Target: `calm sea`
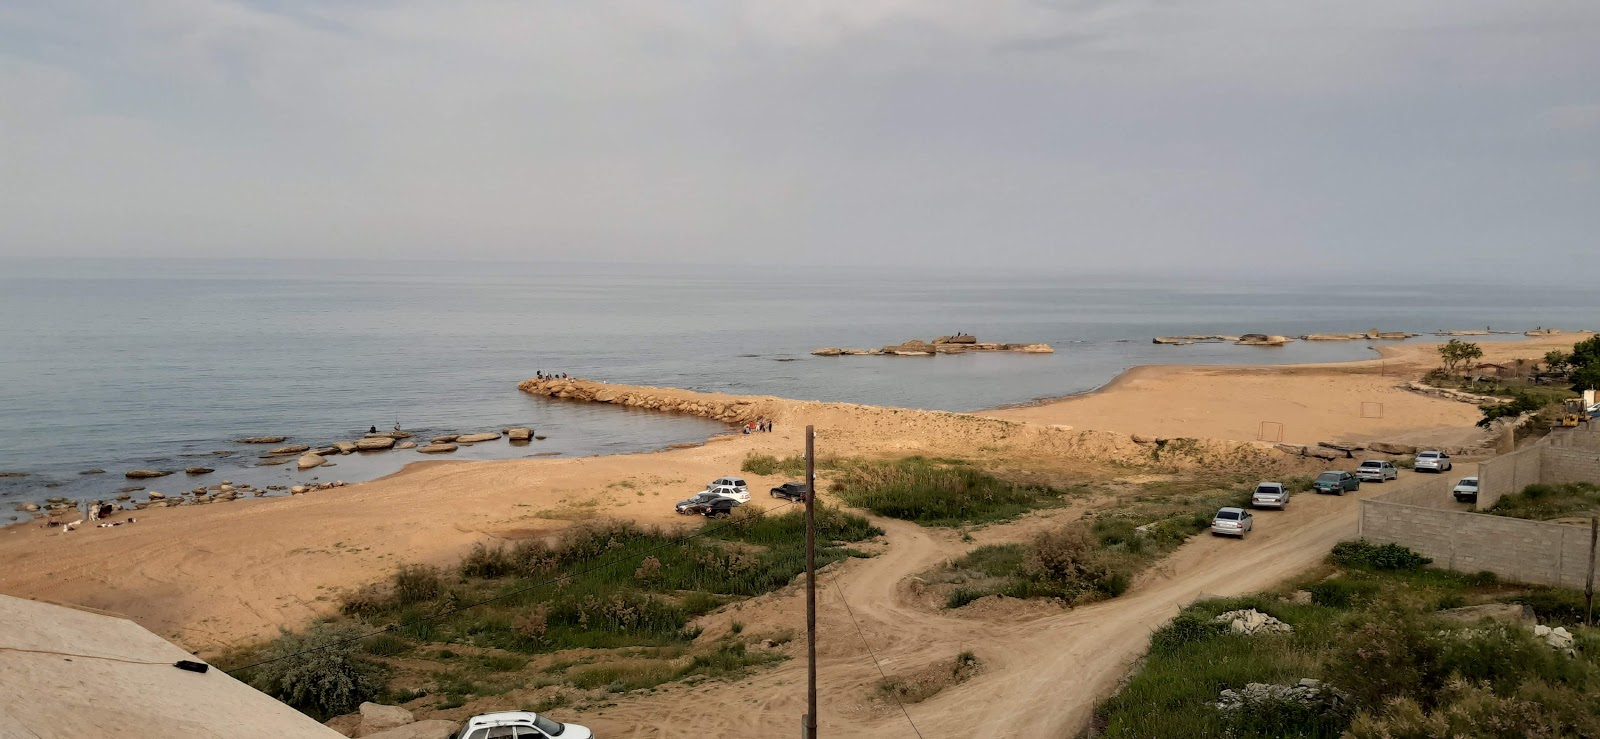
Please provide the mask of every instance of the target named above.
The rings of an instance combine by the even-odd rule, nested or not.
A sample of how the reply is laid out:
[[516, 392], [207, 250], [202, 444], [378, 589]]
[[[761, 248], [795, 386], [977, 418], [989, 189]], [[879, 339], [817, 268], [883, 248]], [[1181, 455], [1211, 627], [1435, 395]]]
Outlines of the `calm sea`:
[[[971, 410], [1090, 390], [1130, 366], [1152, 363], [1286, 363], [1371, 357], [1368, 342], [1295, 344], [1275, 350], [1224, 345], [1154, 346], [1151, 336], [1186, 333], [1300, 333], [1473, 328], [1594, 327], [1600, 293], [1464, 285], [1234, 284], [922, 275], [898, 271], [345, 261], [226, 261], [13, 260], [0, 263], [0, 471], [30, 473], [23, 478], [0, 478], [0, 500], [102, 497], [132, 483], [170, 492], [225, 479], [262, 486], [314, 479], [367, 480], [424, 457], [408, 451], [338, 457], [336, 468], [308, 471], [255, 466], [263, 449], [231, 443], [244, 436], [281, 435], [311, 446], [398, 424], [423, 436], [531, 425], [549, 439], [516, 449], [502, 443], [465, 448], [453, 457], [477, 458], [625, 453], [702, 440], [725, 427], [704, 420], [530, 398], [515, 387], [538, 370], [617, 382], [950, 410]], [[807, 352], [821, 346], [869, 347], [961, 331], [986, 340], [1051, 343], [1055, 355], [987, 354], [930, 358], [812, 357]], [[129, 482], [121, 474], [130, 468], [216, 467], [215, 475]]]

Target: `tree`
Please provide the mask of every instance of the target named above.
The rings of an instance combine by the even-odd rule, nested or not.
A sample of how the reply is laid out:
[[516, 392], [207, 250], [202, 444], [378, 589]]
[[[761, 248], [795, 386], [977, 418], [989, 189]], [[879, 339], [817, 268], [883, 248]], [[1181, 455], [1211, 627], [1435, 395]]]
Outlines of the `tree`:
[[1477, 344], [1452, 339], [1438, 349], [1442, 359], [1444, 367], [1447, 371], [1455, 372], [1463, 368], [1466, 364], [1483, 356], [1483, 352]]
[[1573, 391], [1582, 392], [1586, 390], [1600, 390], [1600, 362], [1595, 362], [1581, 367], [1572, 373], [1573, 384]]
[[1593, 365], [1600, 364], [1600, 335], [1575, 344], [1571, 353], [1568, 358], [1568, 363], [1577, 368]]
[[1571, 356], [1565, 352], [1558, 350], [1551, 350], [1544, 355], [1543, 361], [1549, 371], [1555, 372], [1559, 372], [1571, 364]]

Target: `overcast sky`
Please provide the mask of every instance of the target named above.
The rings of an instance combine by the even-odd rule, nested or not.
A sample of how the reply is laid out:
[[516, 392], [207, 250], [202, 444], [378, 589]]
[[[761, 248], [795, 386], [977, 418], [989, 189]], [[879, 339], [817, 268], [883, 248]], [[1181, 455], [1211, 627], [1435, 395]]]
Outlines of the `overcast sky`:
[[1291, 2], [1272, 0], [426, 0], [5, 0], [0, 3], [0, 255], [373, 257], [994, 266], [1039, 270], [1304, 272], [1335, 263], [1398, 270], [1444, 256], [1468, 274], [1525, 273], [1600, 252], [1600, 6], [1595, 0], [1459, 0]]

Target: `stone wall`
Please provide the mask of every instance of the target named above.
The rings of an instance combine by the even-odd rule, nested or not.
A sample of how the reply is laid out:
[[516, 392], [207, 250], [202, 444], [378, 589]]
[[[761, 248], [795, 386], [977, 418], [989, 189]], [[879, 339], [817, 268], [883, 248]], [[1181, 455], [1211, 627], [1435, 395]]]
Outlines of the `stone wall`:
[[1586, 449], [1555, 447], [1543, 447], [1541, 454], [1540, 482], [1550, 484], [1560, 484], [1576, 482], [1600, 482], [1600, 452]]
[[1435, 560], [1433, 565], [1463, 572], [1489, 571], [1511, 581], [1583, 589], [1591, 556], [1589, 527], [1532, 521], [1482, 514], [1403, 505], [1379, 498], [1362, 501], [1359, 535], [1372, 542], [1401, 544]]
[[1477, 508], [1481, 510], [1492, 506], [1504, 495], [1519, 491], [1528, 485], [1541, 482], [1542, 452], [1548, 447], [1543, 443], [1481, 462], [1479, 466], [1479, 490]]
[[1600, 452], [1600, 430], [1587, 429], [1579, 428], [1553, 431], [1548, 437], [1550, 445], [1559, 448], [1570, 448], [1585, 449]]

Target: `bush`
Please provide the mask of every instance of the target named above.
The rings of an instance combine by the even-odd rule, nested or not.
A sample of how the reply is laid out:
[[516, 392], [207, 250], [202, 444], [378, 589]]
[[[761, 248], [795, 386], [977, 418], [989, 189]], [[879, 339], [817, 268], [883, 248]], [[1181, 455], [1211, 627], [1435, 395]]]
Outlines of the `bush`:
[[1386, 571], [1417, 570], [1431, 563], [1431, 559], [1423, 556], [1405, 547], [1395, 544], [1375, 545], [1364, 540], [1350, 540], [1337, 543], [1332, 550], [1331, 559], [1336, 564], [1352, 568]]
[[1100, 552], [1096, 538], [1083, 526], [1070, 526], [1036, 535], [1023, 557], [1023, 572], [1029, 577], [1058, 587], [1064, 596], [1070, 598], [1081, 593], [1096, 591], [1114, 595], [1126, 589], [1125, 579], [1119, 583], [1115, 572]]
[[274, 660], [251, 670], [248, 682], [261, 691], [319, 720], [354, 711], [362, 702], [372, 700], [381, 692], [381, 680], [376, 667], [356, 656], [356, 643], [350, 641], [361, 634], [356, 628], [317, 624], [301, 636], [285, 632], [262, 654], [263, 659]]
[[498, 578], [512, 574], [517, 567], [502, 545], [491, 549], [482, 543], [477, 543], [461, 562], [459, 568], [461, 575], [466, 577]]
[[1309, 586], [1306, 588], [1312, 595], [1313, 604], [1332, 608], [1347, 609], [1368, 600], [1378, 592], [1377, 584], [1340, 578], [1333, 578]]
[[1223, 624], [1186, 610], [1152, 634], [1150, 650], [1152, 654], [1171, 655], [1190, 645], [1219, 637], [1228, 632]]
[[374, 615], [389, 607], [389, 599], [381, 587], [370, 584], [346, 594], [343, 598], [340, 605], [340, 612], [345, 615], [356, 617], [365, 617]]
[[746, 456], [741, 467], [742, 471], [753, 474], [762, 475], [771, 475], [779, 473], [789, 476], [798, 476], [805, 473], [805, 459], [800, 456], [793, 456], [781, 458], [772, 455], [752, 453]]
[[1529, 592], [1507, 597], [1505, 601], [1529, 606], [1535, 613], [1539, 622], [1550, 625], [1583, 623], [1586, 613], [1585, 601], [1582, 592], [1553, 588], [1538, 588]]
[[403, 606], [431, 600], [439, 596], [443, 589], [441, 579], [437, 569], [431, 566], [414, 564], [401, 566], [392, 577], [394, 599], [396, 603]]
[[1518, 493], [1503, 496], [1485, 512], [1497, 515], [1534, 520], [1545, 520], [1592, 513], [1600, 508], [1600, 485], [1586, 482], [1563, 484], [1534, 484], [1526, 487]]
[[1359, 706], [1377, 707], [1399, 697], [1436, 695], [1443, 688], [1448, 672], [1442, 660], [1443, 646], [1440, 639], [1424, 621], [1403, 610], [1391, 609], [1341, 635], [1328, 666], [1328, 680], [1347, 691]]
[[981, 598], [993, 594], [986, 591], [972, 588], [958, 587], [950, 593], [947, 598], [946, 607], [950, 609], [960, 608]]
[[949, 526], [1007, 520], [1037, 508], [1057, 506], [1062, 503], [1060, 492], [1044, 486], [1018, 484], [998, 479], [979, 470], [963, 465], [912, 457], [894, 462], [860, 464], [846, 469], [837, 475], [834, 487], [850, 505], [870, 510], [878, 515], [906, 520], [929, 526]]

